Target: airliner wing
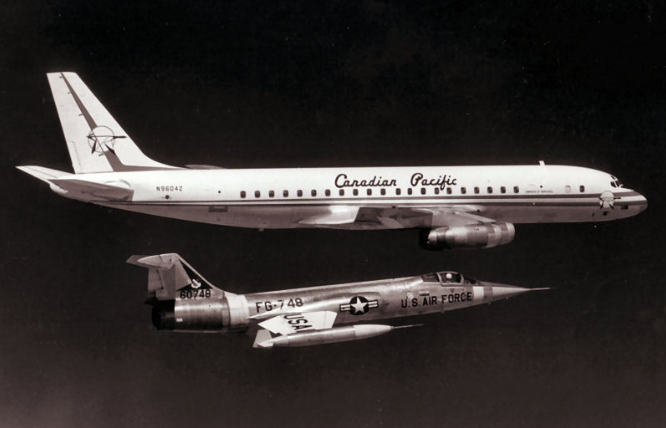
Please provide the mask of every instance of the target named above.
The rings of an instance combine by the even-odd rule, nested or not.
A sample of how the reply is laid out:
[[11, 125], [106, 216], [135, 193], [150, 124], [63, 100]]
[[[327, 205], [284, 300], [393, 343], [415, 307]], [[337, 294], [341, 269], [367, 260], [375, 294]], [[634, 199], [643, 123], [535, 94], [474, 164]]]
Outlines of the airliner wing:
[[425, 224], [435, 227], [449, 226], [449, 227], [470, 225], [488, 223], [492, 223], [496, 220], [471, 213], [477, 210], [473, 207], [464, 206], [442, 207], [435, 208], [425, 207], [399, 207], [382, 208], [366, 207], [361, 208], [355, 221], [358, 224], [375, 225], [393, 229], [421, 227]]
[[341, 225], [354, 223], [357, 219], [360, 207], [356, 206], [331, 206], [327, 208], [326, 212], [318, 213], [309, 217], [307, 217], [299, 221], [300, 224], [307, 225], [316, 225], [320, 226], [325, 225]]
[[475, 224], [494, 223], [496, 220], [474, 214], [470, 211], [475, 211], [475, 208], [463, 206], [458, 207], [444, 208], [423, 208], [417, 209], [432, 216], [432, 226], [450, 226], [448, 227], [471, 225]]
[[390, 207], [333, 206], [327, 207], [326, 211], [317, 213], [298, 221], [300, 225], [325, 226], [333, 228], [366, 228], [371, 229], [378, 228], [395, 229], [429, 227], [441, 227], [446, 226], [450, 227], [489, 223], [494, 223], [496, 220], [475, 214], [476, 208], [471, 206], [433, 207], [396, 206]]

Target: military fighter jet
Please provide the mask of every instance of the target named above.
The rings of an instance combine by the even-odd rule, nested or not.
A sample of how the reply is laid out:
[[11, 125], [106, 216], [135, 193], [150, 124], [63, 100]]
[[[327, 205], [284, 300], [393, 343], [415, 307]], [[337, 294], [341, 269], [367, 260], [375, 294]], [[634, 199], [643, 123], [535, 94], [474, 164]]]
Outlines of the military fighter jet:
[[623, 187], [616, 177], [601, 171], [573, 166], [544, 165], [466, 166], [295, 168], [275, 169], [228, 169], [207, 165], [189, 165], [183, 168], [157, 162], [147, 157], [75, 73], [60, 72], [47, 74], [74, 169], [75, 174], [37, 166], [18, 166], [21, 170], [49, 184], [53, 191], [69, 198], [120, 209], [204, 223], [261, 229], [307, 228], [330, 228], [356, 230], [416, 228], [420, 230], [420, 245], [426, 249], [461, 248], [488, 248], [512, 242], [515, 234], [514, 223], [598, 222], [630, 217], [647, 208], [647, 199], [634, 190]]
[[255, 336], [254, 347], [261, 348], [306, 346], [363, 339], [387, 333], [398, 327], [366, 322], [448, 311], [491, 302], [538, 289], [531, 289], [496, 283], [475, 280], [453, 271], [436, 272], [418, 276], [248, 294], [244, 295], [227, 292], [212, 285], [176, 253], [158, 255], [129, 257], [128, 262], [149, 269], [147, 302], [153, 306], [152, 321], [156, 329], [185, 332], [244, 332]]

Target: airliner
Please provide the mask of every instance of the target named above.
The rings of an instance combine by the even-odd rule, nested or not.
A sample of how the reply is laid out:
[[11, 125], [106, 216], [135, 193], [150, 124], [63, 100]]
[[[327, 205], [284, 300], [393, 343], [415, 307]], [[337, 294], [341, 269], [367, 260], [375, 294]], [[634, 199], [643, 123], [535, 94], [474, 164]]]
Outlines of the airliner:
[[21, 166], [17, 168], [47, 183], [54, 192], [69, 198], [104, 206], [165, 217], [205, 223], [257, 229], [324, 228], [356, 230], [400, 229], [409, 228], [419, 230], [419, 243], [423, 248], [437, 250], [447, 248], [488, 248], [510, 243], [515, 235], [514, 224], [533, 223], [597, 222], [634, 216], [647, 208], [647, 199], [637, 192], [624, 187], [616, 177], [606, 172], [575, 166], [547, 165], [542, 161], [535, 165], [361, 167], [259, 169], [229, 169], [208, 165], [189, 165], [178, 167], [156, 162], [145, 155], [78, 76], [70, 71], [47, 74], [74, 170], [70, 173], [38, 166]]

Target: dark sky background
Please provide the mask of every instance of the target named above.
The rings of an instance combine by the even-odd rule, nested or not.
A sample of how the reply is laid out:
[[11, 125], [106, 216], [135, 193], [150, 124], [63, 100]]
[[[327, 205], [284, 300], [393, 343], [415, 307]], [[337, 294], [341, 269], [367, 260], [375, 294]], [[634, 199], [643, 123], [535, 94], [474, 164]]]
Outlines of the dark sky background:
[[[663, 193], [666, 132], [666, 7], [655, 1], [582, 2], [573, 0], [484, 3], [461, 1], [413, 2], [94, 2], [80, 0], [0, 3], [0, 177], [5, 196], [0, 215], [0, 427], [183, 427], [317, 426], [620, 427], [657, 427], [666, 424], [666, 302]], [[571, 164], [609, 171], [649, 199], [650, 208], [635, 218], [604, 224], [519, 225], [514, 243], [488, 251], [429, 252], [418, 249], [416, 231], [349, 232], [320, 230], [258, 231], [211, 226], [111, 210], [62, 198], [13, 166], [35, 164], [72, 171], [45, 73], [65, 70], [77, 72], [148, 155], [167, 164], [205, 163], [231, 167], [267, 167], [506, 164]], [[269, 352], [251, 349], [251, 339], [233, 336], [173, 334], [153, 331], [145, 298], [146, 271], [123, 263], [129, 255], [178, 252], [218, 287], [240, 293], [421, 274], [451, 268], [481, 279], [532, 287], [557, 287], [556, 291], [534, 293], [495, 304], [410, 320], [427, 325], [365, 341]]]

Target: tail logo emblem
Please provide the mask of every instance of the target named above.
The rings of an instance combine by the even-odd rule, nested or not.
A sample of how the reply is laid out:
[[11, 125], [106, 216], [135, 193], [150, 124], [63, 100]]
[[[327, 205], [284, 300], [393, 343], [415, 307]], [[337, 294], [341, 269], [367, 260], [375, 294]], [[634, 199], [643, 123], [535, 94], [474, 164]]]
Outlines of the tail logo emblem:
[[105, 126], [96, 126], [87, 136], [89, 146], [91, 147], [91, 153], [97, 153], [101, 156], [107, 151], [114, 153], [115, 145], [115, 140], [119, 138], [127, 138], [124, 136], [116, 136], [110, 128]]
[[201, 282], [196, 279], [192, 278], [194, 279], [191, 279], [191, 286], [193, 289], [197, 289], [201, 287]]

